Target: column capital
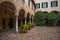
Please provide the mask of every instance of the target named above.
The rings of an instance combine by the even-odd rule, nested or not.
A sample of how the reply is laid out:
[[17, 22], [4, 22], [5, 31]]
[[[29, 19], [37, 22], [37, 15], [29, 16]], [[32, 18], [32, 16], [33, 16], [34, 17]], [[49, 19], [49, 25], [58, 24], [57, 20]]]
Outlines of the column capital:
[[20, 16], [17, 14], [15, 14], [15, 16]]
[[16, 11], [15, 14], [15, 16], [19, 16], [18, 11]]

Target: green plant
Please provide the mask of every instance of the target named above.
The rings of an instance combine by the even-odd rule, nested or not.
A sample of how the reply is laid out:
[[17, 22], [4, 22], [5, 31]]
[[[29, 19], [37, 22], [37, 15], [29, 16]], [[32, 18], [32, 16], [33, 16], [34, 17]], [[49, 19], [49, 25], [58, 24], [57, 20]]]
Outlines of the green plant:
[[19, 31], [21, 33], [26, 33], [28, 31], [24, 29]]
[[57, 14], [56, 16], [55, 12], [50, 12], [49, 14], [48, 12], [47, 18], [48, 22], [47, 20], [48, 24], [46, 25], [50, 26], [54, 26], [55, 21], [57, 18]]
[[21, 22], [20, 26], [21, 24], [20, 31], [22, 33], [26, 33], [27, 31], [27, 27], [23, 24], [22, 20]]
[[28, 22], [28, 26], [31, 27], [32, 25], [32, 23], [30, 22]]
[[28, 22], [28, 24], [29, 30], [32, 26], [32, 23], [30, 22]]
[[21, 22], [20, 27], [21, 31], [24, 27], [24, 25], [22, 21]]
[[57, 17], [57, 26], [60, 26], [60, 12]]
[[29, 29], [28, 25], [24, 25], [24, 29], [28, 30]]
[[37, 26], [41, 26], [45, 25], [46, 19], [47, 16], [45, 12], [39, 11], [37, 13], [36, 11], [34, 18], [34, 22]]
[[35, 26], [34, 22], [33, 24], [32, 22], [32, 28], [36, 27]]

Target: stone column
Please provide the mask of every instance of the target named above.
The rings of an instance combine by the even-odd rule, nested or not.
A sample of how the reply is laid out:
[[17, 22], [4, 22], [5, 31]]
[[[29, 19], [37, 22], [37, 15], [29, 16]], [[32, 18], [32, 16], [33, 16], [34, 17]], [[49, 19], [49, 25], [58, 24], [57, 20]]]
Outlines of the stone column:
[[18, 33], [18, 19], [19, 13], [18, 15], [19, 11], [17, 10], [15, 14], [16, 19], [15, 17], [16, 22], [15, 20], [16, 24], [16, 33]]
[[29, 22], [31, 22], [31, 15], [29, 18]]
[[18, 32], [18, 16], [16, 14], [16, 32]]
[[27, 17], [25, 17], [25, 25], [27, 25]]

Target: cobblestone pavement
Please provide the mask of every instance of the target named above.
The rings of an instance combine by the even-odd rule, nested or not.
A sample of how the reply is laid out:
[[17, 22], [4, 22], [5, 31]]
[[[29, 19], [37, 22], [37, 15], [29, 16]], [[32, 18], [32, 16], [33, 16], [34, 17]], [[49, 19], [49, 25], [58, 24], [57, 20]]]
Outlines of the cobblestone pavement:
[[33, 28], [26, 33], [18, 33], [18, 37], [17, 34], [15, 32], [10, 30], [10, 31], [3, 32], [5, 31], [1, 32], [0, 33], [0, 40], [60, 40], [60, 27], [36, 27], [34, 28]]

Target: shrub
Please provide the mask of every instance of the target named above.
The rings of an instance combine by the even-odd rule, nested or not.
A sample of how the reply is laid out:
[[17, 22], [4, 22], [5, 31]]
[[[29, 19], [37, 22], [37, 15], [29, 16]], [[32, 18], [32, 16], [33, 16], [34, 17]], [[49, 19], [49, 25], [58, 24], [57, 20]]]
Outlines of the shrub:
[[21, 24], [20, 31], [18, 32], [25, 33], [27, 32], [27, 28], [23, 23], [21, 20]]
[[45, 25], [45, 20], [46, 22], [45, 18], [46, 20], [46, 13], [42, 12], [43, 11], [38, 11], [37, 13], [36, 11], [34, 18], [34, 22], [37, 26], [41, 26]]
[[59, 27], [60, 25], [60, 13], [57, 11], [52, 11], [49, 13], [45, 11], [41, 12], [43, 11], [38, 11], [37, 13], [36, 11], [34, 18], [34, 22], [37, 26], [41, 26], [45, 25], [50, 26], [56, 26], [56, 23]]
[[32, 23], [30, 22], [28, 22], [28, 24], [29, 30], [32, 26]]
[[57, 19], [57, 15], [53, 12], [49, 12], [51, 13], [48, 13], [47, 18], [48, 22], [47, 20], [48, 24], [46, 25], [50, 26], [54, 26], [55, 20]]
[[33, 22], [32, 27], [33, 28], [36, 26]]
[[27, 31], [29, 28], [29, 26], [28, 25], [24, 25], [24, 27]]
[[26, 33], [28, 31], [24, 29], [19, 31], [21, 33]]
[[57, 26], [60, 26], [60, 12], [57, 17]]
[[24, 26], [23, 22], [21, 20], [20, 29], [22, 30]]
[[44, 25], [47, 25], [47, 16], [48, 12], [47, 11], [43, 11], [44, 16], [45, 14], [44, 19]]

